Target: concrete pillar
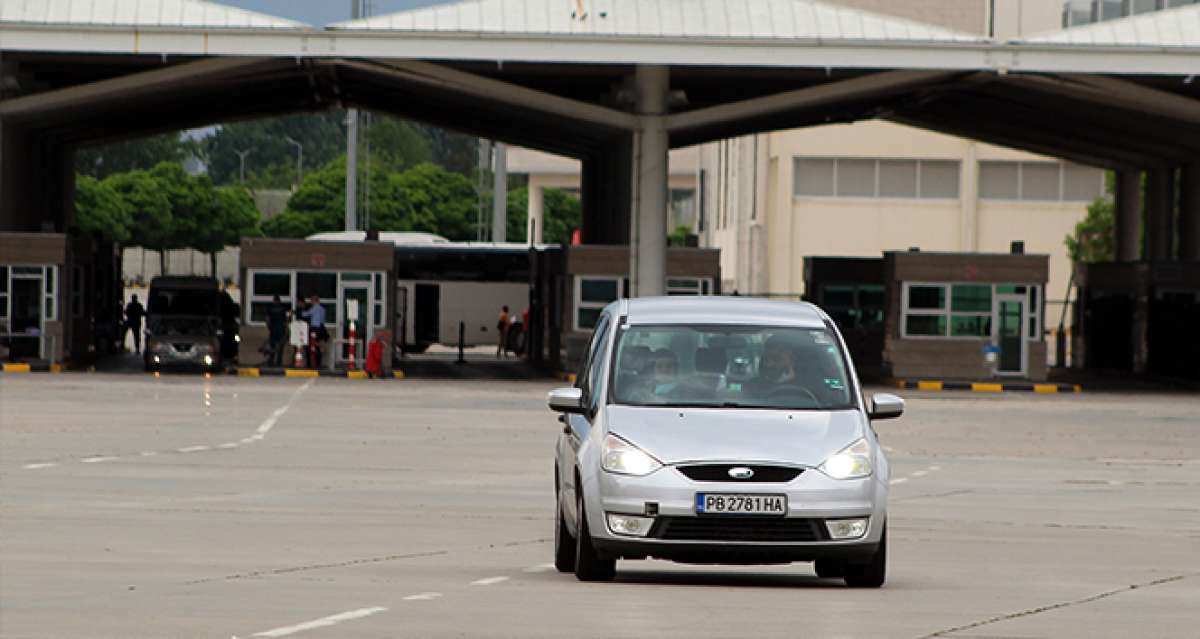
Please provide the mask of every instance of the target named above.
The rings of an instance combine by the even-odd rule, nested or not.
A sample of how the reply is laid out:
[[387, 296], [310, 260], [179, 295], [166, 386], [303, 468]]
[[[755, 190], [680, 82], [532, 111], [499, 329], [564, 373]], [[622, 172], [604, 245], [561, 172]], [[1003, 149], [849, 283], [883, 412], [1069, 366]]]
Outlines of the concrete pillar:
[[507, 216], [507, 153], [505, 144], [497, 142], [493, 145], [494, 155], [493, 178], [493, 217], [492, 242], [506, 242]]
[[1174, 204], [1173, 169], [1157, 168], [1147, 172], [1146, 198], [1145, 239], [1146, 249], [1143, 256], [1149, 261], [1161, 261], [1171, 259], [1171, 235]]
[[667, 109], [667, 96], [669, 88], [669, 68], [664, 66], [639, 65], [634, 73], [640, 126], [635, 136], [634, 170], [636, 190], [633, 209], [630, 275], [631, 283], [631, 296], [638, 297], [663, 295], [665, 291], [666, 263], [666, 234], [669, 142], [664, 120]]
[[544, 231], [544, 190], [542, 186], [535, 184], [531, 180], [528, 186], [527, 225], [527, 243], [534, 244], [542, 244]]
[[358, 143], [359, 111], [353, 108], [348, 110], [347, 131], [347, 167], [345, 183], [345, 197], [344, 230], [349, 231], [358, 230], [357, 209], [358, 179], [357, 161], [358, 155], [357, 151]]
[[1115, 205], [1115, 237], [1114, 245], [1116, 262], [1130, 262], [1139, 260], [1139, 240], [1141, 201], [1141, 171], [1126, 171], [1116, 172]]
[[1180, 261], [1200, 261], [1200, 162], [1184, 165], [1180, 173], [1180, 201], [1178, 221], [1179, 257]]
[[633, 172], [632, 166], [633, 150], [633, 135], [623, 133], [593, 155], [583, 158], [581, 186], [582, 194], [582, 240], [584, 244], [630, 245]]
[[967, 142], [966, 156], [962, 165], [962, 187], [960, 197], [960, 250], [968, 252], [979, 251], [978, 233], [978, 179], [977, 142]]

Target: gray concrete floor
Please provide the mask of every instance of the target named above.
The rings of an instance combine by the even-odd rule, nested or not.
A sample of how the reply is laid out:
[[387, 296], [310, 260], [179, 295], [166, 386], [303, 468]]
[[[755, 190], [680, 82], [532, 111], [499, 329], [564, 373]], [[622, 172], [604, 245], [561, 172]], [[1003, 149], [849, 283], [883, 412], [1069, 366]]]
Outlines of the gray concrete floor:
[[551, 570], [552, 445], [559, 426], [542, 402], [553, 382], [470, 382], [261, 379], [66, 374], [0, 377], [0, 636], [7, 637], [728, 637], [1196, 637], [1200, 629], [1200, 398], [1195, 395], [988, 395], [910, 393], [906, 417], [877, 425], [894, 463], [889, 582], [881, 591], [853, 590], [815, 577], [806, 563], [784, 567], [696, 567], [657, 562], [621, 562], [615, 584], [584, 584]]

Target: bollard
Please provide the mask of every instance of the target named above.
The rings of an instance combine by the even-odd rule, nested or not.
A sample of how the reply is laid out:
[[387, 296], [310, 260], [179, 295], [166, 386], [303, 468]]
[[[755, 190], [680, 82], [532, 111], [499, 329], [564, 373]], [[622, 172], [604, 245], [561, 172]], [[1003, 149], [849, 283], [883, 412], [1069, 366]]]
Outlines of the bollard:
[[349, 325], [349, 333], [347, 357], [347, 366], [349, 370], [355, 370], [356, 366], [356, 325], [355, 320], [351, 319]]
[[465, 322], [460, 321], [459, 327], [458, 344], [458, 358], [456, 363], [461, 364], [465, 364], [464, 351], [465, 329]]

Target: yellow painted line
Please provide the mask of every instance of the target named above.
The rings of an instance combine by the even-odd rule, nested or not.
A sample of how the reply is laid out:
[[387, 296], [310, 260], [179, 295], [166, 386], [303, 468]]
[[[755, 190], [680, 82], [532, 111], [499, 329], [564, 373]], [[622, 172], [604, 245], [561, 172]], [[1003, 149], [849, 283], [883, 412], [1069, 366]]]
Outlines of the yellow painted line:
[[310, 369], [285, 369], [285, 377], [314, 378], [319, 376], [319, 371]]
[[1003, 385], [996, 383], [971, 383], [971, 391], [982, 392], [1003, 392]]
[[261, 372], [259, 368], [237, 368], [237, 375], [240, 377], [260, 377]]
[[352, 379], [365, 379], [369, 377], [366, 371], [357, 370], [347, 371], [347, 378]]
[[27, 373], [31, 372], [31, 367], [29, 364], [21, 363], [5, 363], [3, 366], [3, 371], [7, 373]]
[[51, 364], [49, 368], [49, 372], [54, 373], [62, 373], [64, 370], [64, 365], [55, 363], [57, 364]]
[[926, 391], [939, 391], [943, 390], [943, 382], [937, 381], [918, 381], [916, 389]]
[[393, 372], [393, 377], [396, 379], [403, 379], [406, 377], [404, 372], [398, 370]]
[[1034, 393], [1058, 393], [1058, 384], [1034, 384]]

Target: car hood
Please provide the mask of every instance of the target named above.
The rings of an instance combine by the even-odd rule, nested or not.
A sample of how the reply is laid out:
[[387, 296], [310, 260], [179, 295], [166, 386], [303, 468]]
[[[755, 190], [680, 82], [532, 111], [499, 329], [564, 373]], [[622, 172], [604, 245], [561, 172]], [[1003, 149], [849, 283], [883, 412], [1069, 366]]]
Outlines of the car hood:
[[853, 410], [827, 411], [795, 411], [760, 409], [715, 409], [642, 407], [611, 405], [607, 407], [609, 431], [632, 443], [667, 464], [700, 461], [775, 462], [815, 466], [857, 439], [863, 432], [860, 412]]

